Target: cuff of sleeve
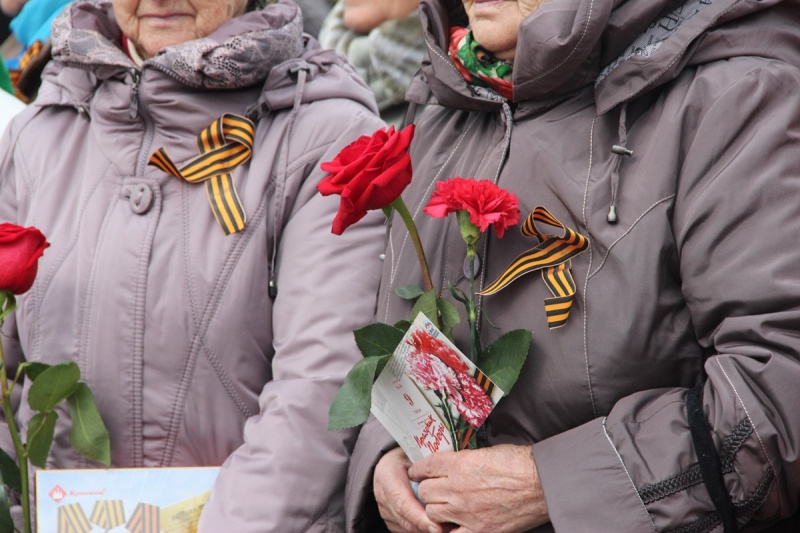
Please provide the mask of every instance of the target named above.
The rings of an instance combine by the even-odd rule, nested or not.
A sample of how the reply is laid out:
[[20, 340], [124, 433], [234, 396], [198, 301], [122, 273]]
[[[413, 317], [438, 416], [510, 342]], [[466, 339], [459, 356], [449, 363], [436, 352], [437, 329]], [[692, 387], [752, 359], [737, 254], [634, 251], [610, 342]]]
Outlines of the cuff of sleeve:
[[348, 532], [372, 532], [385, 529], [382, 524], [373, 493], [373, 475], [376, 464], [387, 451], [397, 446], [395, 441], [375, 418], [370, 416], [362, 427], [351, 458], [345, 492], [345, 500], [347, 527]]
[[603, 531], [648, 532], [656, 529], [623, 463], [605, 430], [602, 418], [596, 420], [547, 439], [533, 445], [533, 454], [552, 525], [556, 532], [583, 533], [594, 533]]

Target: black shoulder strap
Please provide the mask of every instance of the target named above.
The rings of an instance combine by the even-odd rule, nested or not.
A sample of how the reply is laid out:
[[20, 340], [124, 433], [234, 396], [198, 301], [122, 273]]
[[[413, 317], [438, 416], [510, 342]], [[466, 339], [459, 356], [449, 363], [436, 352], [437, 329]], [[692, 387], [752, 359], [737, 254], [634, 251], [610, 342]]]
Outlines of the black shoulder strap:
[[734, 506], [725, 484], [720, 460], [711, 435], [711, 431], [703, 409], [703, 385], [701, 384], [689, 390], [686, 403], [689, 426], [694, 447], [698, 458], [700, 471], [705, 485], [717, 511], [721, 515], [724, 533], [736, 533], [737, 529]]

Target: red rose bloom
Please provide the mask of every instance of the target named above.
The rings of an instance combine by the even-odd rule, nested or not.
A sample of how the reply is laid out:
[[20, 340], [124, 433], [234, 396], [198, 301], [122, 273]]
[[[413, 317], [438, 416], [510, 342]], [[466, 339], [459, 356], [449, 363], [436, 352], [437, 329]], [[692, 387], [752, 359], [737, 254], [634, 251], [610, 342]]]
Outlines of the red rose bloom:
[[0, 290], [8, 291], [16, 295], [27, 292], [32, 286], [38, 267], [38, 259], [43, 255], [44, 249], [50, 246], [43, 234], [35, 227], [24, 228], [13, 224], [3, 223], [0, 227]]
[[332, 233], [340, 235], [348, 227], [365, 216], [368, 211], [386, 207], [399, 197], [411, 180], [412, 174], [411, 160], [408, 151], [414, 132], [413, 124], [398, 132], [393, 127], [376, 131], [372, 136], [362, 136], [341, 151], [334, 160], [322, 163], [321, 169], [330, 174], [318, 184], [317, 189], [324, 196], [335, 194], [342, 195], [338, 212], [333, 222]]
[[506, 229], [517, 224], [520, 219], [519, 202], [515, 195], [499, 187], [489, 180], [476, 180], [457, 177], [442, 182], [438, 182], [429, 202], [423, 211], [434, 218], [444, 218], [450, 213], [466, 210], [470, 216], [470, 222], [476, 226], [483, 234], [492, 224], [498, 238], [502, 237]]

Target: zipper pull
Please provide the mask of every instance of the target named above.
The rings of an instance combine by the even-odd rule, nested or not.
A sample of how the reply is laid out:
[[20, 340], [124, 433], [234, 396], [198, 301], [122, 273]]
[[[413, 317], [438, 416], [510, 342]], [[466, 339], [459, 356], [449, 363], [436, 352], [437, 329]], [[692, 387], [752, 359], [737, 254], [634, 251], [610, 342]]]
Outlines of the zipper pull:
[[141, 72], [137, 69], [129, 69], [132, 78], [131, 103], [130, 101], [129, 114], [131, 119], [137, 119], [139, 116], [139, 85], [141, 77]]

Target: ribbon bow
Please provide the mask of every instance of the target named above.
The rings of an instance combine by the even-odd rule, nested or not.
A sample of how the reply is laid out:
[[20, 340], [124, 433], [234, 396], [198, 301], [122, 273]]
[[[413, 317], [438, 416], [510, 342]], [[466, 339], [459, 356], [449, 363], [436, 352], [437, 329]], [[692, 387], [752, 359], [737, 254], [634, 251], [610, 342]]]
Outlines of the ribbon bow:
[[[537, 246], [518, 256], [512, 262], [498, 278], [479, 294], [490, 295], [498, 292], [520, 277], [530, 272], [540, 270], [545, 283], [554, 297], [545, 299], [545, 309], [549, 328], [554, 329], [566, 324], [577, 288], [571, 273], [571, 259], [588, 249], [588, 239], [560, 222], [543, 207], [537, 207], [527, 218], [521, 228], [522, 235], [536, 237], [540, 241]], [[535, 226], [536, 221], [563, 229], [565, 234], [561, 237], [542, 233]]]
[[196, 136], [199, 155], [178, 169], [162, 147], [151, 156], [148, 165], [154, 166], [173, 176], [180, 178], [190, 183], [198, 183], [205, 182], [207, 194], [215, 219], [225, 234], [229, 235], [244, 230], [246, 223], [246, 216], [233, 183], [231, 172], [251, 158], [255, 128], [254, 123], [246, 118], [231, 114], [224, 114]]

